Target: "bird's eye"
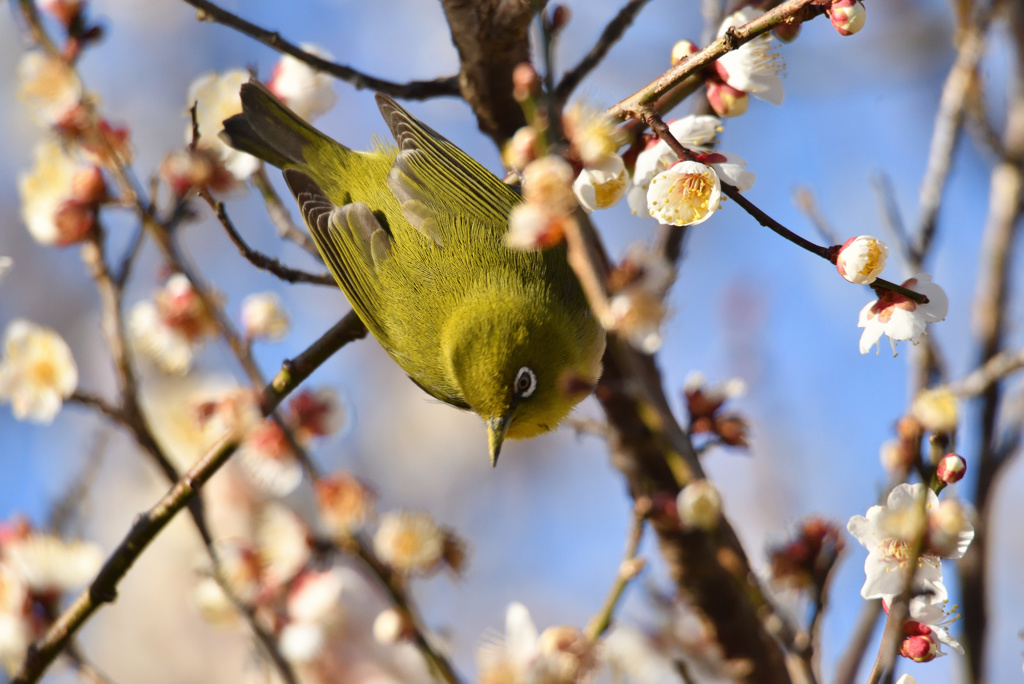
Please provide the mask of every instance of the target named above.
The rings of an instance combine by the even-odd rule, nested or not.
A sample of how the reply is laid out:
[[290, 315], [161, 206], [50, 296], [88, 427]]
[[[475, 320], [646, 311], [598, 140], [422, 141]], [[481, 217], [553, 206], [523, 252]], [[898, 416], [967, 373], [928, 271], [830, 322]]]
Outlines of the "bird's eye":
[[528, 398], [533, 394], [536, 389], [537, 381], [535, 373], [529, 367], [523, 366], [518, 372], [514, 384], [515, 393], [517, 397], [523, 399]]

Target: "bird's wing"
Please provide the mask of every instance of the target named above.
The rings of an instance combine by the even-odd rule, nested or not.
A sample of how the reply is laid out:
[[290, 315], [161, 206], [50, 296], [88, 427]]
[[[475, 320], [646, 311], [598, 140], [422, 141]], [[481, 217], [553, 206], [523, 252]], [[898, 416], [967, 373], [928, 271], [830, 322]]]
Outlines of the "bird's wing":
[[412, 225], [439, 245], [445, 245], [445, 230], [452, 230], [467, 223], [438, 220], [440, 216], [456, 214], [471, 219], [477, 230], [492, 230], [505, 234], [510, 209], [521, 200], [518, 194], [484, 167], [438, 133], [415, 118], [388, 96], [378, 93], [376, 100], [381, 113], [398, 144], [399, 152], [387, 180], [390, 189], [402, 207], [404, 215]]
[[296, 199], [305, 222], [321, 254], [339, 285], [362, 320], [380, 342], [386, 346], [387, 333], [379, 314], [380, 295], [377, 274], [379, 267], [389, 258], [391, 251], [390, 237], [367, 204], [356, 202], [340, 206], [335, 205], [311, 177], [297, 169], [286, 169], [284, 175], [288, 186]]

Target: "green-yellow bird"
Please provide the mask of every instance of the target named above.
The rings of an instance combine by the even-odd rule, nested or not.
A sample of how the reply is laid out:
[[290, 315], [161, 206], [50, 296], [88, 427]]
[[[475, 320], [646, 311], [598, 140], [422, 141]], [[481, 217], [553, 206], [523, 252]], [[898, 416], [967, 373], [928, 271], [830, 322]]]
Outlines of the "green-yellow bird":
[[377, 93], [376, 102], [398, 145], [377, 144], [371, 152], [354, 151], [325, 136], [287, 108], [261, 84], [253, 81], [241, 87], [243, 112], [225, 121], [222, 136], [231, 146], [280, 167], [318, 249], [357, 314], [386, 351], [422, 390], [446, 403], [478, 413], [487, 425], [491, 463], [496, 463], [504, 439], [529, 438], [554, 428], [599, 379], [605, 338], [567, 261], [564, 246], [540, 252], [522, 252], [505, 246], [510, 211], [521, 199], [513, 189], [388, 97]]

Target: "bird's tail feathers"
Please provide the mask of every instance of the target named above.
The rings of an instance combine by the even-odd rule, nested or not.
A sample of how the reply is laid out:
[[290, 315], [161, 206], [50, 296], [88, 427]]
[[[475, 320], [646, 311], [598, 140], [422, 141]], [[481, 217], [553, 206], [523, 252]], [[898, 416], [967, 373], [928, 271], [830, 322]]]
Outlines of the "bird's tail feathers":
[[291, 166], [305, 166], [307, 162], [305, 151], [309, 146], [326, 143], [332, 145], [340, 145], [318, 131], [283, 104], [275, 95], [260, 82], [253, 79], [243, 85], [240, 90], [243, 112], [233, 116], [223, 122], [224, 129], [219, 136], [231, 147], [252, 155], [280, 168]]

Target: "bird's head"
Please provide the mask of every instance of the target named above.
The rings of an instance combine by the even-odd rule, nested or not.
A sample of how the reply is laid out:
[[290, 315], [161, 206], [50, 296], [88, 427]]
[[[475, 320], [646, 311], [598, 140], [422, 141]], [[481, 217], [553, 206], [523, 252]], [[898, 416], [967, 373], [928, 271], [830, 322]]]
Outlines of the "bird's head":
[[581, 326], [568, 314], [538, 302], [507, 296], [493, 299], [479, 299], [457, 315], [446, 341], [445, 350], [451, 373], [458, 383], [466, 402], [486, 422], [491, 460], [495, 465], [504, 440], [528, 438], [551, 430], [592, 390], [600, 376], [604, 337], [581, 334]]

